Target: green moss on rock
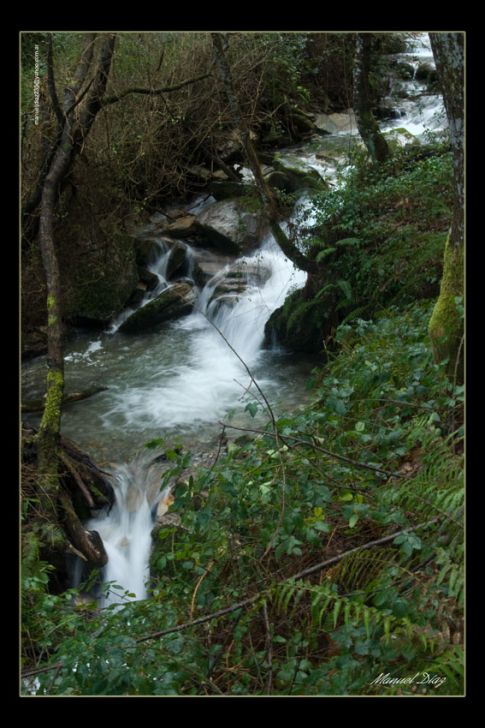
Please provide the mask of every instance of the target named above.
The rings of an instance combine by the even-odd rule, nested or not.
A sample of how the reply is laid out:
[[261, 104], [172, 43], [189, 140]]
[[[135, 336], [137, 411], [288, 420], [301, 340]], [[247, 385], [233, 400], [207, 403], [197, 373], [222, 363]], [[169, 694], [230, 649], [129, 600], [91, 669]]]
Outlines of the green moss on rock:
[[158, 296], [141, 308], [137, 309], [120, 327], [120, 331], [127, 333], [136, 333], [150, 328], [155, 325], [189, 314], [192, 310], [195, 302], [195, 294], [191, 285], [187, 283], [178, 283], [165, 290]]

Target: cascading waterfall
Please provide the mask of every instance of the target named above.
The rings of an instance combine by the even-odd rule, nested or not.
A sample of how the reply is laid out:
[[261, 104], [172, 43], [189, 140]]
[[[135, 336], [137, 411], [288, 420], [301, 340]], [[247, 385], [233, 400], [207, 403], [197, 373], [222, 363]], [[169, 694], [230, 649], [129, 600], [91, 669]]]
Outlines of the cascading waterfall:
[[[180, 423], [209, 419], [223, 415], [229, 404], [251, 385], [247, 372], [232, 349], [250, 366], [255, 365], [263, 343], [265, 323], [273, 311], [284, 302], [290, 288], [303, 286], [307, 274], [298, 270], [283, 254], [272, 237], [267, 236], [258, 251], [237, 261], [245, 279], [245, 291], [217, 296], [217, 286], [230, 274], [231, 266], [227, 266], [211, 278], [200, 292], [194, 312], [177, 323], [177, 327], [193, 334], [191, 341], [191, 361], [187, 362], [162, 386], [144, 388], [142, 392], [132, 389], [122, 394], [119, 401], [131, 425], [139, 419], [151, 418]], [[145, 598], [154, 510], [161, 495], [147, 476], [147, 468], [137, 460], [129, 465], [119, 466], [114, 473], [116, 500], [111, 510], [90, 521], [87, 528], [99, 531], [109, 558], [103, 576], [105, 582], [114, 582], [123, 588], [111, 590], [102, 600], [103, 606], [128, 600]], [[167, 252], [162, 247], [160, 258], [150, 268], [160, 276], [160, 286], [167, 285], [165, 279]], [[267, 276], [263, 284], [258, 269]], [[245, 265], [249, 271], [244, 275]]]
[[140, 458], [131, 463], [119, 466], [114, 473], [115, 500], [111, 511], [88, 521], [87, 528], [98, 531], [102, 539], [109, 559], [104, 571], [103, 577], [105, 582], [114, 582], [106, 596], [101, 597], [101, 606], [107, 606], [133, 599], [142, 599], [146, 597], [146, 583], [149, 575], [148, 564], [151, 542], [152, 512], [161, 496], [158, 490], [158, 479], [148, 477], [151, 471], [148, 465]]

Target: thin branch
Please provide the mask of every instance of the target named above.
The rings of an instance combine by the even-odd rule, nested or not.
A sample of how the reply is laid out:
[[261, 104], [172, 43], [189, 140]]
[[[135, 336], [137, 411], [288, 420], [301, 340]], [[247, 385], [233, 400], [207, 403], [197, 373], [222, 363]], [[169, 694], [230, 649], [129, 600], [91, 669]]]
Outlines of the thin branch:
[[102, 102], [102, 107], [115, 103], [130, 94], [140, 94], [144, 95], [155, 96], [176, 91], [189, 85], [205, 79], [211, 75], [210, 72], [185, 81], [173, 86], [163, 87], [159, 89], [152, 89], [135, 87], [126, 90], [117, 95], [106, 97]]
[[213, 321], [210, 320], [205, 314], [201, 312], [204, 317], [215, 329], [219, 334], [231, 350], [243, 365], [248, 374], [264, 401], [271, 419], [275, 433], [277, 433], [276, 420], [272, 409], [266, 396], [257, 382], [248, 366], [242, 358], [230, 343], [222, 332]]
[[264, 601], [263, 606], [263, 614], [265, 623], [266, 635], [266, 644], [268, 667], [268, 676], [267, 691], [269, 695], [272, 691], [272, 679], [273, 675], [272, 652], [272, 637], [268, 614], [267, 605], [266, 601]]

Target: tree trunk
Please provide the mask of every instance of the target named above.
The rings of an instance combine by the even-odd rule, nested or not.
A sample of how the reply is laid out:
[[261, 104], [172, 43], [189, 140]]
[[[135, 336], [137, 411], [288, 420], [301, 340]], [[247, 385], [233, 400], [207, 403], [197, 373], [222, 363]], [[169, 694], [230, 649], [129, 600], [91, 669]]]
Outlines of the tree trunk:
[[372, 35], [365, 33], [358, 33], [356, 40], [355, 57], [353, 75], [353, 104], [359, 133], [373, 161], [379, 163], [384, 162], [389, 156], [389, 147], [379, 128], [371, 109], [371, 102], [369, 81]]
[[[41, 187], [39, 241], [46, 281], [48, 322], [47, 327], [48, 350], [47, 357], [48, 370], [44, 410], [38, 433], [39, 506], [46, 523], [51, 525], [44, 533], [54, 534], [54, 539], [50, 538], [52, 545], [60, 545], [60, 534], [54, 527], [58, 522], [57, 508], [60, 488], [59, 473], [59, 450], [61, 418], [61, 407], [64, 395], [64, 360], [63, 356], [61, 288], [59, 269], [54, 237], [55, 216], [59, 191], [72, 165], [74, 159], [89, 132], [95, 117], [101, 106], [101, 100], [106, 87], [115, 41], [114, 35], [109, 34], [101, 39], [98, 48], [98, 58], [91, 81], [85, 85], [94, 55], [94, 37], [90, 35], [75, 72], [73, 85], [65, 89], [62, 111], [58, 104], [53, 75], [52, 57], [49, 58], [50, 77], [49, 82], [51, 99], [59, 124], [63, 123], [60, 141], [56, 148]], [[83, 541], [89, 552], [88, 559], [95, 553], [87, 542]], [[66, 505], [64, 495], [61, 501], [66, 514]], [[73, 521], [69, 514], [69, 522]]]
[[443, 271], [439, 295], [429, 325], [429, 332], [436, 362], [448, 361], [447, 372], [449, 377], [463, 382], [463, 339], [464, 333], [463, 320], [455, 298], [462, 298], [464, 293], [464, 88], [464, 33], [430, 33], [430, 39], [447, 115], [453, 159], [454, 190], [453, 214], [451, 227], [445, 248]]
[[318, 270], [317, 263], [303, 254], [284, 232], [279, 223], [280, 216], [277, 201], [262, 173], [258, 157], [250, 136], [250, 131], [241, 113], [233, 85], [230, 69], [224, 52], [223, 38], [220, 33], [212, 33], [214, 60], [225, 91], [235, 129], [239, 133], [250, 169], [253, 173], [258, 191], [266, 212], [272, 233], [283, 252], [298, 268], [310, 273]]

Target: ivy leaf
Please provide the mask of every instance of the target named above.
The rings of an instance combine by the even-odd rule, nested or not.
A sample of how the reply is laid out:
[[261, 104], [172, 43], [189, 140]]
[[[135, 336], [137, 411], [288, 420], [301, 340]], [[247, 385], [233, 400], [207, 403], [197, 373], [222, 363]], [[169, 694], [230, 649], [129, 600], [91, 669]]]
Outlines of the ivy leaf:
[[245, 408], [245, 411], [248, 411], [250, 415], [254, 418], [257, 413], [258, 409], [258, 405], [256, 403], [252, 402], [253, 403], [248, 403]]

